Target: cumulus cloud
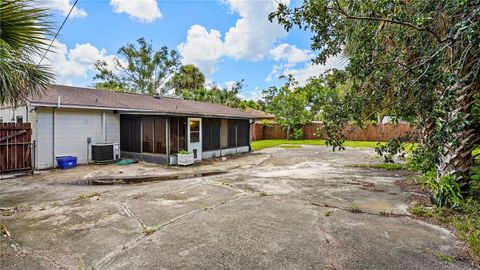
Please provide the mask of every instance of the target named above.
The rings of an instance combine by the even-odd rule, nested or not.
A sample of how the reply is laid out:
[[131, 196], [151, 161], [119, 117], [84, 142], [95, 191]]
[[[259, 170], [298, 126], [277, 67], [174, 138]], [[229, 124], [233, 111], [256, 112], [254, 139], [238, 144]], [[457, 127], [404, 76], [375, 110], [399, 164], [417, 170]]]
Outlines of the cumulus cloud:
[[110, 4], [113, 8], [114, 12], [119, 13], [127, 13], [130, 17], [146, 23], [152, 22], [157, 19], [161, 18], [162, 15], [159, 8], [156, 0], [111, 0]]
[[97, 60], [104, 60], [108, 63], [113, 63], [116, 56], [111, 55], [107, 55], [105, 49], [99, 49], [89, 43], [81, 44], [76, 44], [74, 48], [70, 49], [63, 43], [56, 41], [53, 44], [54, 50], [49, 52], [42, 63], [43, 64], [51, 66], [56, 76], [56, 82], [62, 84], [72, 85], [75, 80], [88, 78], [88, 72], [94, 71], [94, 65]]
[[180, 44], [177, 48], [183, 57], [183, 64], [193, 64], [200, 68], [200, 70], [208, 76], [213, 74], [216, 70], [216, 64], [223, 54], [223, 45], [220, 32], [213, 29], [209, 31], [204, 27], [199, 25], [194, 25], [187, 31], [187, 38], [186, 42]]
[[326, 63], [323, 65], [318, 65], [310, 62], [306, 64], [301, 68], [297, 69], [292, 68], [292, 69], [288, 68], [283, 71], [283, 75], [289, 75], [289, 74], [293, 75], [296, 80], [301, 84], [299, 85], [304, 85], [310, 77], [314, 76], [318, 76], [330, 69], [336, 68], [337, 69], [343, 69], [348, 63], [339, 56], [334, 56], [336, 57], [331, 57], [327, 59]]
[[304, 62], [310, 59], [312, 57], [308, 54], [308, 50], [302, 50], [298, 48], [294, 45], [292, 45], [285, 43], [283, 43], [270, 50], [270, 53], [273, 59], [277, 61], [281, 61], [282, 60], [287, 61], [288, 65], [293, 65], [300, 62]]
[[[275, 0], [259, 1], [231, 0], [224, 0], [229, 6], [232, 11], [239, 14], [240, 18], [236, 23], [234, 27], [231, 27], [225, 35], [225, 54], [237, 60], [241, 59], [258, 60], [263, 58], [269, 51], [275, 41], [279, 38], [285, 37], [287, 33], [282, 26], [276, 23], [271, 23], [268, 19], [268, 15], [275, 10], [279, 2]], [[288, 5], [290, 0], [283, 0], [282, 2]]]
[[[71, 0], [45, 0], [43, 1], [39, 1], [35, 2], [35, 5], [40, 7], [57, 10], [57, 11], [61, 11], [64, 16], [66, 16], [69, 12], [73, 4]], [[87, 16], [87, 12], [83, 9], [80, 8], [79, 9], [77, 5], [72, 11], [70, 15], [70, 18], [80, 17], [84, 17]]]
[[[178, 49], [183, 57], [184, 64], [196, 64], [207, 76], [211, 76], [217, 69], [217, 63], [223, 56], [231, 57], [237, 60], [243, 59], [252, 60], [261, 60], [264, 56], [268, 54], [275, 41], [287, 34], [279, 24], [268, 22], [268, 14], [276, 9], [279, 1], [276, 0], [252, 1], [238, 0], [222, 0], [227, 4], [231, 11], [240, 15], [235, 25], [227, 31], [223, 40], [220, 32], [214, 29], [207, 30], [206, 28], [200, 25], [194, 25], [188, 30], [186, 42], [179, 45]], [[288, 5], [290, 0], [280, 0]]]

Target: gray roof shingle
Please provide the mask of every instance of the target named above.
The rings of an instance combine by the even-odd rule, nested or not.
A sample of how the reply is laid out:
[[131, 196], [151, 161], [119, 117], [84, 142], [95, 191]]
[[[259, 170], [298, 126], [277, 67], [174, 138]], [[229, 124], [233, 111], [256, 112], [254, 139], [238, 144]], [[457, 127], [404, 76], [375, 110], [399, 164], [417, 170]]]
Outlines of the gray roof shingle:
[[165, 97], [157, 98], [147, 95], [86, 88], [58, 85], [51, 85], [41, 96], [32, 98], [29, 101], [34, 105], [40, 105], [53, 106], [57, 105], [58, 97], [60, 97], [60, 105], [72, 107], [78, 106], [85, 107], [113, 109], [121, 111], [142, 111], [169, 114], [225, 117], [244, 118], [253, 118], [250, 114], [234, 108], [219, 104]]

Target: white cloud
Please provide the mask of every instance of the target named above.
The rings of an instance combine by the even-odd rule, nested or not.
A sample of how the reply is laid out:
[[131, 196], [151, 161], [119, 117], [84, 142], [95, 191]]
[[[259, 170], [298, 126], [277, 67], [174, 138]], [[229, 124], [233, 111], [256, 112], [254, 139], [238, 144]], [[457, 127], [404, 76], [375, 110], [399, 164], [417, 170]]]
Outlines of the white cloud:
[[230, 28], [225, 35], [225, 39], [222, 40], [221, 33], [214, 29], [207, 30], [206, 28], [200, 25], [194, 25], [188, 30], [186, 42], [180, 44], [177, 48], [182, 55], [184, 64], [193, 64], [199, 67], [207, 76], [211, 76], [217, 69], [217, 63], [222, 57], [227, 56], [236, 59], [261, 60], [270, 50], [274, 42], [279, 38], [284, 37], [287, 33], [279, 24], [268, 22], [268, 14], [276, 9], [279, 1], [289, 4], [289, 0], [257, 0], [253, 1], [237, 0], [221, 0], [228, 5], [231, 11], [240, 15], [234, 27]]
[[223, 54], [223, 46], [220, 32], [213, 29], [209, 31], [201, 25], [194, 25], [188, 30], [186, 42], [180, 44], [177, 48], [183, 57], [183, 64], [193, 64], [200, 68], [202, 72], [203, 72], [208, 76], [212, 75], [216, 70], [216, 64]]
[[274, 60], [279, 61], [284, 60], [285, 62], [286, 60], [289, 65], [293, 65], [300, 62], [304, 62], [310, 59], [312, 57], [308, 54], [308, 50], [302, 50], [298, 48], [294, 45], [292, 45], [285, 43], [283, 43], [270, 50], [270, 53]]
[[225, 84], [226, 88], [230, 90], [231, 89], [235, 86], [237, 82], [235, 81], [229, 81], [225, 82]]
[[283, 75], [292, 74], [296, 80], [301, 84], [299, 85], [304, 85], [310, 77], [314, 76], [318, 76], [330, 69], [336, 68], [337, 69], [343, 69], [348, 63], [339, 56], [334, 56], [336, 57], [331, 57], [327, 59], [326, 63], [324, 65], [320, 65], [314, 64], [310, 62], [304, 65], [304, 67], [300, 69], [290, 69], [288, 68], [283, 71]]
[[[233, 12], [239, 13], [241, 18], [237, 21], [234, 27], [231, 27], [225, 35], [225, 41], [224, 43], [226, 55], [238, 60], [240, 59], [259, 60], [263, 58], [269, 51], [275, 41], [279, 38], [285, 37], [287, 33], [282, 26], [274, 22], [272, 24], [268, 19], [268, 14], [275, 10], [280, 1], [274, 0], [249, 1], [241, 0], [224, 0]], [[281, 0], [282, 3], [289, 4], [289, 0]]]
[[[62, 13], [65, 17], [69, 12], [73, 4], [73, 2], [71, 5], [72, 0], [44, 0], [42, 1], [38, 1], [34, 2], [35, 5], [41, 7], [45, 8], [54, 9], [62, 12]], [[79, 17], [83, 17], [87, 16], [87, 12], [83, 9], [79, 8], [76, 6], [72, 11], [70, 15], [70, 18]]]
[[114, 12], [119, 13], [126, 13], [132, 18], [138, 19], [139, 21], [147, 23], [155, 21], [157, 19], [161, 18], [162, 15], [159, 8], [156, 0], [111, 0], [110, 4], [113, 8]]
[[244, 90], [239, 95], [240, 98], [249, 100], [250, 99], [257, 101], [263, 98], [262, 90], [257, 86], [252, 90], [248, 91], [248, 92]]
[[42, 64], [49, 65], [52, 67], [56, 77], [56, 82], [62, 84], [72, 85], [75, 80], [84, 79], [88, 78], [88, 73], [94, 71], [94, 65], [97, 60], [104, 60], [108, 63], [113, 63], [116, 56], [110, 55], [106, 55], [105, 49], [98, 49], [89, 43], [81, 44], [76, 44], [74, 49], [69, 49], [65, 44], [55, 41], [53, 45], [55, 49], [47, 54]]

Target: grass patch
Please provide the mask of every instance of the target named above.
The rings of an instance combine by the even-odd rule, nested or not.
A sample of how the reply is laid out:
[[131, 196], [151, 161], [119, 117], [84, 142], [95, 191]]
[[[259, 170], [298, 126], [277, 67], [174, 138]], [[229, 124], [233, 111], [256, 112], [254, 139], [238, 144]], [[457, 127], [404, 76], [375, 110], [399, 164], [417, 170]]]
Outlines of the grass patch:
[[353, 204], [355, 205], [351, 205], [347, 210], [352, 213], [360, 213], [364, 212], [360, 209], [360, 206]]
[[463, 201], [459, 207], [455, 209], [440, 207], [426, 207], [422, 205], [415, 204], [408, 209], [413, 215], [428, 219], [433, 222], [450, 228], [455, 231], [459, 238], [468, 243], [474, 260], [478, 263], [480, 263], [480, 201], [470, 198]]
[[148, 236], [152, 234], [159, 229], [156, 227], [147, 227], [143, 229], [143, 232], [145, 236]]
[[[252, 142], [251, 145], [253, 151], [257, 151], [262, 149], [274, 147], [284, 144], [289, 145], [320, 145], [325, 146], [325, 140], [314, 139], [310, 140], [295, 140], [278, 139], [274, 140], [260, 140]], [[349, 147], [354, 147], [375, 148], [379, 142], [363, 141], [345, 141], [344, 146]]]
[[395, 163], [380, 163], [376, 164], [354, 164], [350, 166], [357, 167], [363, 167], [380, 169], [391, 170], [401, 170], [406, 169], [406, 165], [405, 164]]
[[333, 210], [328, 210], [330, 211], [327, 211], [324, 215], [327, 217], [332, 215], [333, 214]]
[[302, 146], [298, 145], [279, 145], [278, 147], [286, 149], [298, 148], [302, 148]]
[[98, 192], [91, 192], [89, 193], [83, 193], [78, 196], [78, 199], [80, 200], [84, 200], [95, 197], [102, 195]]

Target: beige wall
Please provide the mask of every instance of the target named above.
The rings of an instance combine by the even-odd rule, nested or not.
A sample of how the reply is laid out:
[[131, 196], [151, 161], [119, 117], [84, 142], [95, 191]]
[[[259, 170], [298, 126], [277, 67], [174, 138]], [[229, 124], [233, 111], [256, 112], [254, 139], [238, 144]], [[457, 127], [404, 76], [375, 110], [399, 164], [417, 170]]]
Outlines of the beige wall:
[[37, 167], [41, 169], [56, 166], [55, 157], [63, 155], [72, 155], [77, 156], [77, 163], [82, 164], [87, 163], [87, 155], [89, 160], [91, 159], [91, 148], [86, 143], [89, 136], [92, 140], [92, 144], [99, 143], [108, 143], [119, 142], [120, 132], [120, 119], [119, 114], [115, 114], [111, 111], [84, 109], [50, 108], [39, 107], [36, 110], [36, 137], [35, 135], [36, 145]]

